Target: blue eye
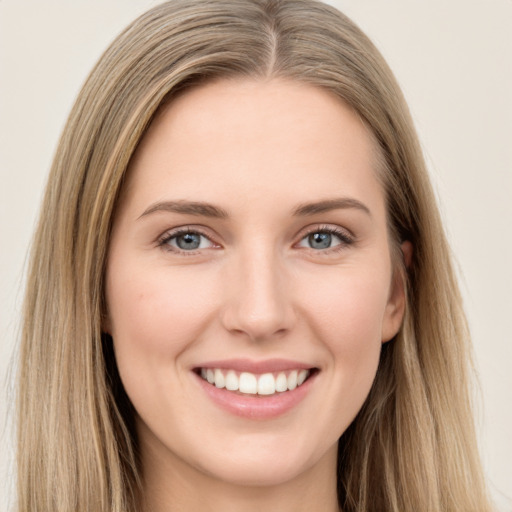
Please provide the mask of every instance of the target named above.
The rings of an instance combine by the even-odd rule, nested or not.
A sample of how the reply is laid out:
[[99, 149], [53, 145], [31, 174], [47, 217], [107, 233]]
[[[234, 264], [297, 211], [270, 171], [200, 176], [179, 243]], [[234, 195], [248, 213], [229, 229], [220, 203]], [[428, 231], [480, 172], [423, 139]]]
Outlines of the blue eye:
[[333, 235], [330, 233], [314, 233], [307, 236], [311, 248], [318, 249], [323, 249], [330, 248], [333, 241]]
[[166, 235], [161, 241], [159, 245], [166, 247], [170, 250], [182, 251], [186, 252], [191, 251], [210, 248], [214, 246], [213, 242], [207, 237], [199, 232], [190, 230], [183, 230]]
[[353, 242], [352, 238], [340, 230], [329, 227], [330, 228], [324, 228], [318, 229], [309, 233], [299, 242], [299, 247], [304, 247], [320, 251], [328, 249], [339, 248], [352, 244]]

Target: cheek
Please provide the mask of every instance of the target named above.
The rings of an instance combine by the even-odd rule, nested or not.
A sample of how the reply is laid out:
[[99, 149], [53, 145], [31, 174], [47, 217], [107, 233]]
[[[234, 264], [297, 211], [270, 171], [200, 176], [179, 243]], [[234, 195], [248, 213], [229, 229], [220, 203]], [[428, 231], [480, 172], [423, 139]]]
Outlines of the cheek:
[[[345, 272], [340, 271], [339, 275], [331, 275], [330, 279], [324, 281], [324, 286], [308, 287], [308, 293], [303, 292], [303, 296], [307, 298], [304, 304], [304, 313], [309, 315], [316, 326], [323, 331], [332, 344], [336, 339], [342, 344], [346, 344], [356, 350], [366, 343], [371, 341], [381, 344], [381, 331], [389, 290], [388, 280], [383, 278], [387, 273], [354, 270]], [[339, 343], [334, 343], [333, 350], [337, 347]]]
[[300, 316], [309, 332], [308, 338], [314, 341], [320, 351], [327, 351], [323, 381], [326, 386], [320, 408], [314, 412], [319, 425], [325, 425], [321, 435], [326, 441], [333, 442], [348, 428], [365, 402], [376, 375], [382, 346], [381, 329], [388, 293], [388, 274], [384, 262], [374, 267], [357, 265], [334, 269], [323, 269], [313, 280], [311, 275], [303, 281], [300, 289], [296, 289], [297, 295], [302, 297]]
[[361, 399], [359, 391], [363, 394], [368, 392], [376, 373], [382, 344], [382, 324], [385, 312], [389, 290], [385, 272], [361, 272], [355, 270], [342, 272], [326, 281], [324, 286], [311, 289], [304, 304], [303, 313], [314, 330], [314, 337], [330, 352], [337, 378], [336, 383], [344, 390], [350, 389], [356, 401]]
[[182, 351], [199, 338], [202, 325], [208, 319], [211, 301], [208, 291], [200, 286], [199, 279], [186, 271], [177, 272], [165, 271], [157, 272], [152, 268], [130, 271], [133, 266], [127, 265], [123, 268], [119, 264], [115, 273], [109, 276], [107, 287], [107, 298], [111, 327], [111, 333], [114, 341], [118, 365], [121, 373], [126, 367], [131, 374], [139, 373], [134, 368], [148, 370], [157, 372], [166, 362], [171, 364]]

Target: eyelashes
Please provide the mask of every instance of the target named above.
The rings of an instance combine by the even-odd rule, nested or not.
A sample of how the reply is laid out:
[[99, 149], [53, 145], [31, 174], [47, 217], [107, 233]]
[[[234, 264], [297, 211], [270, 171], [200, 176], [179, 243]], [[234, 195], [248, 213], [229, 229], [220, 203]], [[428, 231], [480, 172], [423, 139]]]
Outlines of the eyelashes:
[[[325, 255], [339, 252], [347, 248], [355, 243], [355, 238], [348, 230], [330, 225], [318, 225], [302, 233], [298, 242], [293, 246], [303, 249], [312, 251], [314, 254]], [[199, 254], [202, 250], [213, 249], [219, 249], [223, 247], [214, 241], [211, 236], [199, 228], [190, 226], [168, 231], [161, 236], [158, 240], [158, 246], [167, 251], [179, 255], [190, 256]]]
[[198, 229], [196, 228], [181, 228], [164, 234], [164, 235], [159, 241], [159, 246], [169, 251], [188, 254], [197, 254], [193, 251], [218, 247], [221, 246], [212, 241], [210, 237]]
[[317, 227], [305, 233], [297, 246], [313, 249], [314, 251], [329, 252], [332, 250], [340, 250], [354, 243], [354, 238], [345, 231], [331, 226], [323, 226], [321, 227]]

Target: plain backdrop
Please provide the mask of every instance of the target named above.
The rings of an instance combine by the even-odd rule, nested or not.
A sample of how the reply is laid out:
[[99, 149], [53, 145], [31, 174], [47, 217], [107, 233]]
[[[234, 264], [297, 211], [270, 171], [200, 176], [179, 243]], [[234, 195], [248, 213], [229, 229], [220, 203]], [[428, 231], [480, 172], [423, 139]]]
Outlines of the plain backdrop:
[[[490, 486], [504, 512], [512, 509], [512, 394], [512, 0], [333, 0], [329, 2], [353, 18], [378, 46], [398, 78], [410, 106], [419, 133], [460, 272], [461, 283], [473, 337], [482, 398], [476, 420], [481, 444], [481, 450]], [[22, 293], [25, 260], [52, 155], [70, 107], [86, 75], [109, 42], [136, 16], [159, 2], [146, 0], [0, 0], [0, 393], [0, 510], [8, 510], [13, 484], [13, 449], [10, 408], [13, 402], [12, 371]]]

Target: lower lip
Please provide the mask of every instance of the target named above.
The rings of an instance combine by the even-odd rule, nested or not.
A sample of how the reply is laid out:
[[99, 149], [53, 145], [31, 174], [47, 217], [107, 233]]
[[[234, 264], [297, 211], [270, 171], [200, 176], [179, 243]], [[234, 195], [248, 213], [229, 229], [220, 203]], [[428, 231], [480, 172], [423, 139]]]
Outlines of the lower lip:
[[224, 388], [219, 388], [209, 383], [198, 375], [193, 373], [202, 388], [213, 402], [220, 407], [232, 414], [245, 418], [256, 420], [263, 420], [275, 418], [284, 414], [292, 409], [296, 406], [305, 398], [318, 374], [314, 373], [301, 385], [292, 390], [268, 396], [262, 395], [245, 395], [229, 391]]

